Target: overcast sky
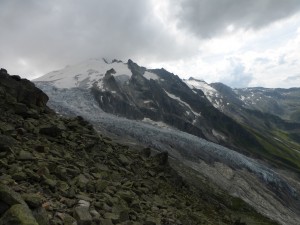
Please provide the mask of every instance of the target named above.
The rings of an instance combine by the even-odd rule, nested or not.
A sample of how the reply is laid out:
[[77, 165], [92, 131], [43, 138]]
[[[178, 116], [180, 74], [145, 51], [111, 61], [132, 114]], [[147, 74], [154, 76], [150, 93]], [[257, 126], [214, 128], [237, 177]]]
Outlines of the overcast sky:
[[0, 66], [5, 68], [12, 74], [18, 74], [29, 79], [43, 75], [48, 72], [91, 58], [100, 57], [115, 58], [127, 61], [129, 58], [141, 65], [151, 68], [164, 68], [184, 78], [193, 77], [209, 82], [222, 82], [233, 87], [261, 86], [270, 87], [285, 87], [300, 86], [300, 0], [25, 0], [0, 0]]

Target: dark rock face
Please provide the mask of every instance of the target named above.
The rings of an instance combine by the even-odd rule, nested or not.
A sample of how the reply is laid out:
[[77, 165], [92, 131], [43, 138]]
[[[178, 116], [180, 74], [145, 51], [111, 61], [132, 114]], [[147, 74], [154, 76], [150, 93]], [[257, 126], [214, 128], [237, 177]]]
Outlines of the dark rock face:
[[62, 131], [61, 129], [56, 126], [50, 126], [48, 127], [44, 127], [40, 128], [40, 131], [38, 131], [42, 134], [43, 134], [53, 137], [57, 137], [61, 135]]
[[4, 94], [5, 97], [11, 96], [12, 97], [12, 101], [25, 104], [27, 107], [38, 108], [42, 108], [46, 107], [46, 104], [48, 100], [49, 99], [47, 95], [39, 89], [35, 87], [35, 85], [31, 82], [25, 79], [21, 79], [20, 77], [16, 76], [10, 76], [8, 75], [6, 70], [2, 69], [1, 68], [0, 75], [0, 79], [1, 87], [0, 92]]
[[[213, 107], [201, 90], [193, 91], [177, 76], [163, 69], [149, 70], [139, 66], [129, 59], [127, 64], [132, 73], [131, 78], [126, 82], [119, 82], [112, 75], [113, 71], [107, 71], [103, 83], [104, 88], [100, 89], [95, 86], [91, 90], [100, 107], [106, 112], [125, 117], [130, 119], [141, 120], [145, 118], [155, 121], [160, 121], [178, 129], [205, 139], [227, 146], [244, 148], [261, 147], [252, 134], [251, 134], [243, 127], [232, 119]], [[156, 79], [147, 79], [144, 75], [145, 72], [150, 72], [159, 78]], [[220, 132], [221, 136], [216, 136], [213, 130]]]
[[0, 70], [0, 75], [7, 75], [8, 74], [6, 69], [2, 68]]

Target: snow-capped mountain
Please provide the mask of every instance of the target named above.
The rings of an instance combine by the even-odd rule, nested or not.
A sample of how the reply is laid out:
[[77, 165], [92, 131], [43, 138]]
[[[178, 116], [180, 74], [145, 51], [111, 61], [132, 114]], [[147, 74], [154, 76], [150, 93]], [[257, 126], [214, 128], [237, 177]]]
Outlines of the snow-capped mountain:
[[132, 74], [128, 68], [127, 64], [117, 60], [109, 61], [105, 59], [90, 59], [90, 60], [77, 64], [73, 66], [67, 66], [63, 69], [58, 71], [54, 71], [47, 74], [35, 80], [36, 81], [44, 81], [51, 82], [55, 86], [59, 88], [72, 88], [77, 87], [86, 88], [90, 88], [95, 85], [99, 88], [103, 88], [103, 79], [107, 71], [113, 68], [114, 70], [113, 76], [117, 78], [117, 79], [121, 79], [125, 82], [129, 80]]
[[[102, 59], [92, 59], [73, 66], [67, 67], [61, 70], [49, 73], [42, 77], [35, 80], [35, 82], [45, 82], [59, 88], [72, 88], [76, 87], [90, 90], [103, 111], [131, 119], [148, 121], [152, 121], [165, 124], [214, 142], [233, 147], [240, 147], [237, 138], [241, 140], [249, 146], [256, 146], [258, 145], [253, 136], [237, 123], [214, 107], [212, 105], [208, 99], [211, 93], [218, 93], [212, 88], [205, 92], [207, 96], [200, 90], [196, 91], [191, 88], [192, 80], [190, 82], [189, 86], [177, 76], [163, 69], [148, 70], [144, 67], [139, 66], [129, 59], [127, 63], [117, 60], [109, 61]], [[209, 86], [201, 85], [208, 88]]]
[[[149, 70], [136, 64], [131, 60], [125, 63], [119, 60], [91, 59], [75, 65], [49, 73], [35, 80], [37, 84], [41, 83], [51, 85], [59, 89], [67, 89], [78, 88], [90, 91], [99, 106], [104, 112], [127, 118], [146, 122], [165, 127], [172, 127], [177, 129], [234, 149], [252, 156], [267, 159], [268, 162], [282, 164], [299, 172], [298, 160], [300, 163], [300, 155], [294, 151], [299, 147], [300, 139], [299, 131], [300, 125], [296, 123], [290, 123], [274, 115], [266, 114], [259, 104], [253, 104], [253, 101], [260, 102], [264, 100], [270, 105], [273, 100], [276, 104], [280, 106], [278, 99], [283, 99], [289, 96], [289, 100], [297, 99], [297, 95], [288, 93], [294, 93], [293, 89], [286, 91], [282, 90], [257, 88], [241, 89], [233, 89], [221, 83], [208, 84], [204, 81], [191, 78], [187, 80], [182, 80], [177, 76], [163, 69]], [[273, 149], [271, 156], [269, 146]], [[280, 148], [280, 152], [274, 150]], [[278, 92], [284, 93], [280, 96]], [[290, 155], [295, 155], [291, 159]]]
[[[90, 88], [96, 86], [97, 88], [105, 90], [106, 87], [102, 84], [105, 76], [108, 71], [112, 70], [110, 74], [119, 82], [122, 83], [128, 82], [132, 75], [132, 73], [128, 67], [128, 63], [124, 63], [119, 60], [114, 60], [110, 61], [106, 59], [99, 59], [95, 58], [80, 63], [73, 66], [67, 66], [63, 69], [58, 71], [54, 71], [47, 74], [41, 77], [36, 79], [35, 81], [42, 81], [51, 82], [55, 86], [59, 88], [72, 88], [76, 87], [85, 88]], [[147, 71], [143, 75], [146, 79], [150, 80], [151, 79], [155, 80], [159, 79], [157, 75]]]
[[288, 89], [276, 88], [264, 88], [260, 87], [248, 88], [237, 88], [233, 89], [221, 83], [216, 83], [208, 84], [204, 81], [191, 78], [184, 81], [194, 90], [202, 90], [205, 94], [208, 100], [217, 108], [223, 112], [227, 112], [231, 110], [232, 106], [253, 110], [257, 110], [264, 113], [272, 114], [281, 118], [282, 119], [294, 122], [300, 122], [300, 88], [292, 88]]
[[[50, 98], [50, 106], [61, 114], [74, 115], [81, 115], [92, 122], [97, 128], [117, 135], [121, 138], [131, 138], [143, 144], [162, 151], [167, 150], [172, 156], [204, 176], [212, 180], [231, 194], [242, 198], [262, 213], [284, 224], [297, 224], [295, 218], [300, 209], [296, 187], [300, 186], [297, 180], [288, 173], [279, 174], [270, 169], [267, 165], [294, 172], [299, 172], [300, 153], [296, 152], [300, 144], [279, 132], [292, 131], [299, 128], [296, 122], [293, 129], [285, 120], [249, 108], [238, 92], [222, 84], [208, 84], [204, 81], [194, 79], [182, 80], [177, 76], [163, 69], [149, 70], [136, 64], [131, 60], [125, 63], [118, 60], [91, 59], [73, 66], [69, 66], [61, 70], [49, 73], [35, 81], [36, 85], [48, 94]], [[259, 159], [259, 161], [251, 159], [243, 154]], [[286, 182], [286, 178], [292, 182], [293, 186]], [[286, 199], [290, 200], [283, 204]], [[292, 211], [286, 210], [291, 207]]]
[[192, 77], [188, 79], [183, 79], [183, 80], [193, 91], [197, 90], [201, 90], [205, 95], [207, 99], [211, 102], [214, 107], [222, 111], [223, 107], [224, 109], [224, 104], [226, 105], [230, 103], [223, 102], [223, 100], [222, 96], [217, 90], [207, 83], [205, 81], [196, 79]]

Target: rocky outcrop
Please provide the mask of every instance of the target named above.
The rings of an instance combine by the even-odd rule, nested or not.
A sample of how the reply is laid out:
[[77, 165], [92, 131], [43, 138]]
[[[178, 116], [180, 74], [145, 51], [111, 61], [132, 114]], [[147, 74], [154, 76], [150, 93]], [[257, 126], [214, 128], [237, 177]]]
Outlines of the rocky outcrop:
[[[15, 103], [17, 102], [19, 107], [30, 107], [36, 109], [40, 107], [44, 109], [48, 100], [48, 96], [43, 92], [40, 89], [36, 88], [34, 84], [28, 80], [24, 79], [22, 79], [18, 76], [10, 76], [8, 75], [6, 70], [1, 68], [0, 73], [0, 79], [1, 87], [0, 91], [2, 96], [5, 97], [11, 96], [14, 99], [10, 99], [9, 103]], [[21, 105], [25, 103], [25, 106]]]

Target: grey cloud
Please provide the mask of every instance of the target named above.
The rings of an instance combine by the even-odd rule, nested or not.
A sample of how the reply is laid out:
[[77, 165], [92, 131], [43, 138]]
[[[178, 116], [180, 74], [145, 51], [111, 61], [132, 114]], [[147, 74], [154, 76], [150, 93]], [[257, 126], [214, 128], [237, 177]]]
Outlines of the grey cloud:
[[299, 11], [300, 7], [300, 0], [182, 0], [180, 6], [172, 9], [175, 11], [174, 15], [178, 21], [178, 28], [186, 29], [203, 38], [207, 38], [224, 32], [227, 26], [232, 25], [239, 29], [258, 29], [268, 25], [273, 22], [284, 18], [290, 16]]
[[286, 64], [286, 59], [285, 58], [286, 56], [285, 55], [281, 55], [278, 60], [278, 64], [281, 65]]
[[224, 75], [224, 77], [222, 81], [224, 83], [231, 87], [236, 88], [248, 87], [250, 83], [253, 79], [253, 74], [245, 71], [245, 67], [241, 61], [239, 59], [231, 58], [230, 60], [229, 58], [231, 71], [230, 70], [229, 74]]
[[261, 64], [266, 64], [270, 62], [270, 59], [261, 57], [259, 57], [255, 59], [255, 62]]
[[300, 74], [295, 75], [291, 76], [290, 76], [285, 79], [286, 82], [292, 82], [299, 81], [300, 79]]
[[93, 57], [104, 57], [123, 59], [145, 57], [163, 59], [161, 58], [175, 59], [184, 55], [192, 54], [195, 50], [191, 48], [184, 48], [181, 44], [177, 43], [176, 38], [161, 28], [160, 23], [153, 14], [153, 8], [150, 0], [141, 1], [139, 0], [100, 0], [88, 0], [84, 1], [80, 0], [50, 0], [46, 1], [32, 0], [0, 0], [0, 25], [1, 29], [0, 42], [0, 60], [1, 66], [6, 67], [11, 71], [18, 73], [24, 72], [25, 68], [18, 64], [18, 59], [23, 59], [28, 63], [33, 63], [36, 69], [43, 72], [47, 72], [67, 64]]
[[[194, 36], [189, 33], [199, 35], [195, 37], [210, 37], [218, 34], [228, 25], [233, 24], [238, 27], [249, 28], [259, 28], [279, 19], [284, 18], [295, 13], [299, 8], [300, 0], [185, 0], [173, 1], [169, 0], [170, 6], [167, 10], [176, 17], [168, 17], [167, 24], [163, 24], [160, 19], [156, 17], [153, 4], [158, 0], [70, 0], [0, 0], [0, 66], [7, 68], [9, 72], [27, 76], [34, 74], [42, 74], [61, 67], [89, 58], [101, 57], [116, 58], [124, 60], [131, 58], [137, 61], [149, 62], [168, 61], [180, 59], [186, 59], [191, 56], [199, 55], [199, 46], [203, 41], [199, 39], [192, 43]], [[176, 21], [187, 35], [183, 38], [175, 36], [170, 30]], [[236, 66], [238, 75], [238, 66]]]

